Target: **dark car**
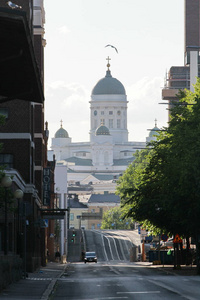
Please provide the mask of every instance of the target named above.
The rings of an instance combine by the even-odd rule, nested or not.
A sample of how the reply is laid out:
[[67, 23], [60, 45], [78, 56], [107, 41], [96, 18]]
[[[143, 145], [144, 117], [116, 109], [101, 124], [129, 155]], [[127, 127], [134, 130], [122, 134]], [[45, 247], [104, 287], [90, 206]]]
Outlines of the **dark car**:
[[95, 252], [87, 252], [86, 251], [84, 260], [85, 264], [87, 262], [93, 262], [97, 263], [97, 257]]

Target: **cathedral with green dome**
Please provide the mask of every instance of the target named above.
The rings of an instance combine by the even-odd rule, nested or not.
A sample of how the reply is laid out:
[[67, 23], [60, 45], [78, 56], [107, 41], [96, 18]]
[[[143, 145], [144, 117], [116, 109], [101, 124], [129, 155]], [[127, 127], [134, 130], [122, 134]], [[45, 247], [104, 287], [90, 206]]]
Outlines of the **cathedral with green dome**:
[[111, 180], [117, 179], [126, 169], [129, 164], [134, 160], [134, 154], [137, 150], [144, 149], [150, 138], [154, 139], [153, 135], [154, 131], [147, 138], [146, 142], [128, 141], [127, 114], [127, 106], [128, 102], [125, 88], [121, 82], [112, 76], [108, 57], [108, 61], [106, 75], [96, 83], [92, 90], [90, 102], [90, 127], [89, 134], [90, 140], [87, 142], [79, 142], [73, 143], [69, 133], [63, 127], [62, 120], [60, 127], [55, 134], [52, 140], [51, 148], [56, 158], [57, 163], [66, 165], [68, 169], [68, 182], [87, 182], [87, 177], [91, 182], [91, 175], [96, 178], [100, 175], [104, 178], [109, 178]]

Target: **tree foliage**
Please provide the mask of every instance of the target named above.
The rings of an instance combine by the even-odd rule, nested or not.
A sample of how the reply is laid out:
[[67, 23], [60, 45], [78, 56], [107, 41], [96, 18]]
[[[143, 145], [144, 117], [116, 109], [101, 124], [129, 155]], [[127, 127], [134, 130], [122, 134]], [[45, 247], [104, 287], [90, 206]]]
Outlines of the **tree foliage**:
[[133, 219], [124, 217], [125, 214], [124, 213], [122, 208], [118, 207], [113, 207], [115, 208], [110, 209], [105, 212], [104, 211], [103, 218], [101, 228], [102, 229], [131, 229], [133, 224], [132, 220]]
[[137, 153], [137, 158], [128, 168], [118, 182], [117, 193], [121, 196], [123, 206], [126, 210], [126, 215], [142, 223], [146, 222], [155, 228], [159, 228], [163, 232], [172, 233], [170, 234], [178, 233], [183, 236], [191, 236], [195, 237], [200, 235], [200, 136], [200, 82], [198, 79], [194, 93], [187, 91], [178, 93], [179, 103], [175, 102], [171, 112], [171, 118], [168, 127], [163, 130], [159, 135], [157, 141], [152, 142], [150, 146], [153, 147]]

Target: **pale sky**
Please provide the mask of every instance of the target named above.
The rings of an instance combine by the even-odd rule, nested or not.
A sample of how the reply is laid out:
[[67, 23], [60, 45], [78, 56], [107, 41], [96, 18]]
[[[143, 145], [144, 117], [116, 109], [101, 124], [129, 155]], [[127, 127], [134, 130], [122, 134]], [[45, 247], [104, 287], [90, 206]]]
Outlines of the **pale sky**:
[[[167, 107], [158, 103], [165, 102], [161, 98], [161, 93], [166, 73], [171, 66], [180, 66], [184, 64], [184, 0], [70, 0], [44, 0], [45, 14], [45, 37], [47, 44], [45, 48], [45, 121], [48, 121], [50, 134], [49, 149], [51, 145], [51, 139], [60, 127], [60, 120], [63, 119], [63, 128], [66, 129], [73, 142], [82, 142], [89, 141], [90, 119], [90, 97], [93, 88], [98, 81], [106, 75], [107, 56], [111, 57], [110, 66], [111, 74], [123, 84], [126, 91], [128, 103], [128, 121], [129, 141], [145, 141], [150, 129], [154, 127], [156, 118], [158, 127], [167, 126]], [[108, 44], [113, 44], [118, 50], [118, 55], [112, 47], [104, 47]]]

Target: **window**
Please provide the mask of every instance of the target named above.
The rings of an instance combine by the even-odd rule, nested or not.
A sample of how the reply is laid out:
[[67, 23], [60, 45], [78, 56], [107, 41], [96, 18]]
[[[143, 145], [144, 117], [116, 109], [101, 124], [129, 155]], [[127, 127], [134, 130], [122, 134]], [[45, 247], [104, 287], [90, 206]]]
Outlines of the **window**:
[[75, 154], [77, 155], [75, 156], [80, 157], [86, 157], [86, 153], [84, 152], [79, 152]]
[[95, 209], [91, 209], [91, 213], [95, 213]]
[[13, 168], [13, 155], [11, 154], [0, 154], [0, 166], [4, 166], [6, 169]]
[[109, 128], [113, 128], [113, 119], [109, 119]]
[[109, 111], [109, 115], [113, 115], [113, 111]]
[[5, 116], [6, 120], [8, 117], [8, 109], [6, 108], [0, 108], [0, 114], [4, 116]]
[[70, 213], [70, 221], [73, 221], [74, 219], [74, 213]]
[[118, 129], [121, 128], [121, 120], [119, 119], [117, 119], [117, 127]]
[[101, 119], [101, 125], [105, 125], [105, 119]]

